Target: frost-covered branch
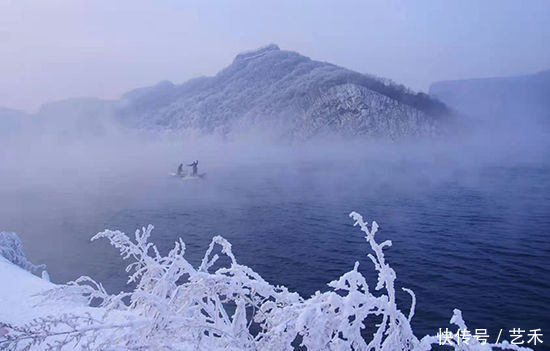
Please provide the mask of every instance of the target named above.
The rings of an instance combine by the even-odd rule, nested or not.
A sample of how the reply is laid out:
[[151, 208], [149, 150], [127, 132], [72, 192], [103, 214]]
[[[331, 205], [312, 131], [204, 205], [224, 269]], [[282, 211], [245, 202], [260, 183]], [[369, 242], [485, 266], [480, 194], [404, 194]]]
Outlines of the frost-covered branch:
[[[374, 239], [379, 227], [375, 221], [368, 225], [358, 213], [353, 212], [349, 215], [365, 234], [365, 238], [372, 252], [368, 254], [378, 274], [377, 285], [372, 293], [362, 273], [358, 272], [359, 262], [355, 263], [353, 269], [328, 284], [329, 291], [316, 293], [308, 298], [304, 298], [284, 287], [271, 285], [250, 268], [237, 262], [229, 242], [219, 236], [213, 238], [199, 267], [195, 269], [185, 258], [185, 245], [180, 238], [166, 256], [161, 255], [155, 245], [149, 242], [153, 226], [136, 231], [133, 240], [122, 232], [107, 230], [94, 236], [92, 240], [104, 238], [119, 250], [123, 259], [132, 260], [127, 267], [129, 280], [137, 285], [133, 291], [112, 295], [108, 294], [101, 284], [87, 276], [43, 293], [46, 300], [71, 300], [98, 307], [98, 316], [67, 316], [42, 318], [22, 327], [3, 324], [0, 329], [8, 330], [4, 337], [0, 336], [0, 346], [7, 345], [15, 349], [46, 345], [71, 348], [78, 344], [94, 349], [111, 350], [293, 350], [297, 344], [308, 350], [349, 350], [364, 351], [429, 350], [440, 342], [438, 336], [428, 336], [418, 339], [413, 333], [410, 323], [415, 313], [416, 297], [410, 289], [401, 288], [413, 298], [407, 316], [397, 306], [395, 295], [396, 274], [385, 258], [384, 249], [391, 247], [391, 241], [378, 242]], [[498, 344], [481, 344], [474, 339], [467, 345], [451, 341], [447, 344], [456, 350], [491, 350], [495, 349], [528, 350], [505, 342]], [[466, 327], [460, 312], [456, 309], [450, 322], [462, 329]], [[228, 264], [220, 267], [219, 261], [220, 255], [226, 256]]]
[[35, 265], [28, 261], [23, 251], [22, 243], [20, 239], [15, 233], [9, 232], [0, 232], [0, 256], [4, 257], [9, 261], [18, 266], [26, 270], [31, 272], [35, 272], [41, 269], [45, 269], [46, 265]]

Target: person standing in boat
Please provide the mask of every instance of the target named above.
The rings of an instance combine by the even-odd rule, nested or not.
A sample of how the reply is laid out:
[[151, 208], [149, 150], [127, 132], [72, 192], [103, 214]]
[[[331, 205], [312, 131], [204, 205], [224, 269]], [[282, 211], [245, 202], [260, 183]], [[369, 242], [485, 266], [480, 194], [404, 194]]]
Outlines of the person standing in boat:
[[177, 171], [177, 175], [180, 176], [183, 174], [183, 164], [180, 164], [178, 167]]
[[187, 165], [188, 166], [192, 167], [192, 176], [197, 176], [198, 172], [198, 160], [197, 160], [192, 163]]

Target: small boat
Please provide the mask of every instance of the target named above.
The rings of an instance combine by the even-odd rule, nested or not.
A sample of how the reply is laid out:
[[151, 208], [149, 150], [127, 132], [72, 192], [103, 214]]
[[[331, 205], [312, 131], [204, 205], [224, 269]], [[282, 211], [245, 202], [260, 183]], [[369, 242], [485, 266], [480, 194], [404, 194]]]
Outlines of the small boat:
[[206, 177], [206, 173], [204, 173], [198, 174], [194, 176], [186, 173], [179, 174], [175, 173], [171, 173], [168, 175], [179, 178], [183, 180], [190, 180], [203, 179]]

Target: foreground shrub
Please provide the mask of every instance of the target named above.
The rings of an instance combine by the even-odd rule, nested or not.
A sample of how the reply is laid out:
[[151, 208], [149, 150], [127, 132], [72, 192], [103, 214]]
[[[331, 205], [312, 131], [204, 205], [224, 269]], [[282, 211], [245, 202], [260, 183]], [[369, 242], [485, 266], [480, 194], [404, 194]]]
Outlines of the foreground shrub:
[[[230, 243], [218, 235], [213, 238], [199, 267], [195, 268], [184, 258], [185, 245], [180, 238], [166, 257], [161, 255], [154, 244], [149, 242], [152, 226], [136, 231], [134, 241], [120, 231], [107, 230], [94, 236], [91, 241], [104, 238], [120, 251], [123, 258], [133, 261], [126, 268], [130, 274], [128, 282], [136, 285], [133, 291], [109, 295], [102, 286], [89, 277], [83, 277], [44, 293], [46, 299], [81, 301], [97, 307], [97, 314], [55, 316], [38, 319], [24, 326], [3, 325], [8, 332], [0, 342], [0, 347], [15, 349], [49, 344], [52, 348], [64, 347], [100, 350], [272, 350], [277, 351], [298, 349], [313, 350], [429, 350], [441, 342], [440, 336], [425, 336], [420, 339], [414, 335], [410, 324], [415, 308], [415, 296], [413, 291], [403, 288], [412, 298], [410, 310], [406, 315], [397, 307], [395, 296], [396, 273], [385, 260], [384, 249], [391, 246], [391, 241], [376, 242], [375, 238], [378, 228], [376, 221], [369, 226], [358, 213], [352, 212], [350, 216], [363, 233], [372, 253], [368, 254], [378, 275], [377, 282], [373, 292], [358, 269], [359, 263], [349, 272], [328, 284], [332, 290], [304, 298], [284, 287], [271, 285], [251, 269], [238, 263], [233, 255]], [[467, 345], [455, 339], [447, 339], [448, 348], [458, 350], [491, 350], [495, 349], [528, 350], [505, 342], [498, 344], [482, 344], [472, 337]], [[467, 329], [459, 310], [455, 310], [451, 322], [461, 329]], [[230, 264], [223, 266], [217, 264], [221, 253]]]

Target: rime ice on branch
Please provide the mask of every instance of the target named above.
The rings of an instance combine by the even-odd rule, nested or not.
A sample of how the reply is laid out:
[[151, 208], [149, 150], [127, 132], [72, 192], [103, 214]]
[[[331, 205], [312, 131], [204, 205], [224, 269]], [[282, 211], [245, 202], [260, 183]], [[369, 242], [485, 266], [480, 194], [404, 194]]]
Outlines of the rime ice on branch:
[[[373, 253], [368, 255], [378, 273], [378, 281], [373, 294], [355, 262], [354, 269], [328, 284], [332, 290], [304, 298], [284, 287], [271, 285], [250, 268], [239, 264], [232, 252], [230, 243], [220, 236], [213, 238], [199, 267], [195, 268], [184, 257], [186, 246], [180, 238], [166, 256], [161, 255], [154, 244], [148, 241], [153, 229], [151, 225], [135, 232], [134, 241], [122, 232], [107, 230], [94, 236], [91, 241], [105, 238], [120, 251], [122, 257], [133, 261], [127, 266], [130, 282], [137, 284], [134, 291], [111, 295], [98, 283], [86, 276], [44, 293], [44, 299], [75, 299], [98, 307], [103, 312], [101, 318], [75, 315], [53, 316], [36, 320], [24, 326], [3, 325], [8, 334], [0, 337], [0, 346], [15, 349], [29, 345], [42, 345], [53, 339], [56, 345], [71, 348], [80, 343], [92, 349], [217, 350], [292, 350], [298, 345], [308, 350], [370, 350], [383, 351], [406, 350], [429, 350], [439, 342], [438, 337], [429, 335], [419, 339], [413, 333], [410, 324], [415, 308], [415, 295], [411, 290], [403, 288], [413, 299], [407, 316], [398, 308], [395, 298], [396, 273], [385, 260], [384, 249], [391, 246], [391, 241], [376, 242], [375, 235], [379, 227], [375, 221], [369, 226], [358, 213], [352, 212], [350, 216], [365, 234], [365, 238]], [[504, 342], [497, 344], [481, 344], [473, 338], [468, 345], [449, 341], [454, 350], [490, 350], [496, 349], [529, 350]], [[455, 310], [451, 321], [461, 329], [466, 327], [459, 310]], [[220, 254], [226, 256], [229, 265], [223, 267], [217, 262]]]
[[45, 265], [35, 265], [30, 262], [26, 257], [23, 251], [23, 247], [20, 239], [15, 233], [11, 232], [0, 232], [0, 256], [5, 258], [12, 263], [26, 270], [31, 272], [35, 272], [46, 267]]

